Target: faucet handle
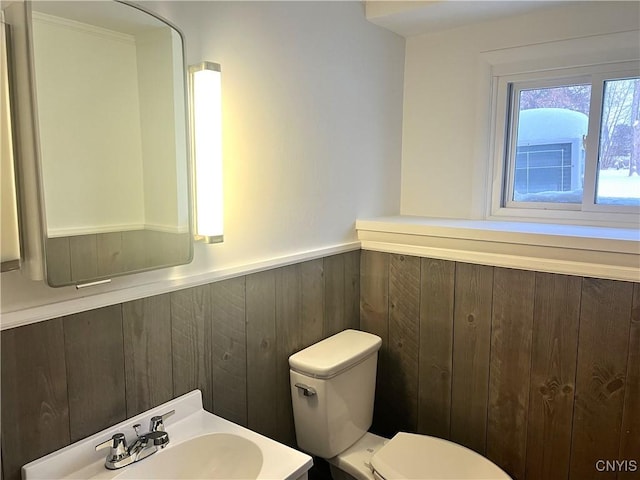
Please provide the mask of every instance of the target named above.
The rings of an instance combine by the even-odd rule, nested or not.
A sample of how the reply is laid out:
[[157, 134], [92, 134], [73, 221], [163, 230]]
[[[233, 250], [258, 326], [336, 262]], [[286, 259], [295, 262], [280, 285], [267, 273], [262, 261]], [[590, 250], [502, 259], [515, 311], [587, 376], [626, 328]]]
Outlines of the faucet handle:
[[162, 415], [151, 417], [149, 431], [152, 432], [160, 431], [164, 431], [164, 420], [176, 413], [174, 409]]
[[159, 446], [160, 448], [164, 448], [169, 442], [169, 434], [165, 431], [153, 431], [155, 432], [150, 432], [145, 436], [148, 442], [149, 442], [155, 446]]
[[95, 450], [97, 451], [104, 448], [110, 447], [109, 459], [118, 459], [123, 457], [127, 455], [127, 447], [126, 440], [124, 434], [120, 433], [116, 433], [109, 439], [95, 446]]

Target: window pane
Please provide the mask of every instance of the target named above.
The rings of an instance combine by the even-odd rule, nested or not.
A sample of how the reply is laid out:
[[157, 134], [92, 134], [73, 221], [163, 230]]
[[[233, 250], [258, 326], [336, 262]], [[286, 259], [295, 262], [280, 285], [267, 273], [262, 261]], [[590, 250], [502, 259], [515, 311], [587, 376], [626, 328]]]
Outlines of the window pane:
[[603, 99], [596, 195], [595, 201], [599, 204], [620, 205], [640, 205], [640, 107], [640, 78], [612, 80], [605, 82]]
[[591, 89], [590, 85], [571, 85], [559, 87], [521, 90], [518, 100], [518, 118], [516, 152], [513, 166], [514, 170], [514, 186], [513, 201], [529, 202], [581, 203], [584, 177], [584, 140], [587, 134], [590, 97]]

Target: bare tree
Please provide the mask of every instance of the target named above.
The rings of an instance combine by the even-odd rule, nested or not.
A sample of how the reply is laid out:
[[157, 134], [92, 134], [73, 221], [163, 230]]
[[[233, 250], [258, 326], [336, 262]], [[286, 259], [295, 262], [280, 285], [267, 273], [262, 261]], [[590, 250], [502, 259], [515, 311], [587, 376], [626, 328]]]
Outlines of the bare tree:
[[634, 84], [633, 97], [631, 109], [631, 123], [633, 134], [632, 132], [631, 152], [629, 166], [629, 176], [635, 174], [640, 175], [640, 80], [635, 79]]
[[521, 91], [520, 100], [520, 110], [539, 108], [562, 108], [580, 112], [588, 116], [590, 103], [591, 85], [569, 85], [569, 86], [545, 88], [539, 88]]
[[[600, 167], [604, 169], [610, 168], [615, 166], [619, 155], [624, 148], [624, 146], [618, 144], [620, 138], [614, 135], [616, 128], [621, 125], [629, 125], [631, 120], [632, 104], [631, 100], [634, 90], [635, 80], [624, 80], [614, 80], [606, 82], [602, 108], [602, 120], [600, 136]], [[626, 150], [629, 151], [628, 145]]]

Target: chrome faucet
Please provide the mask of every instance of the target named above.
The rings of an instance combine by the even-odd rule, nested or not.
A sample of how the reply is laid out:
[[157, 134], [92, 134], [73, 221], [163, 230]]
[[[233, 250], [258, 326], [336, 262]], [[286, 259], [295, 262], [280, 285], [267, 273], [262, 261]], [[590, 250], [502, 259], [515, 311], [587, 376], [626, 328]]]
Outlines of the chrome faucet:
[[174, 414], [175, 409], [162, 415], [152, 417], [150, 421], [149, 432], [142, 434], [138, 433], [141, 425], [137, 424], [133, 426], [136, 433], [137, 438], [133, 444], [128, 448], [125, 435], [121, 433], [114, 434], [112, 438], [100, 444], [95, 447], [96, 451], [105, 448], [110, 447], [110, 451], [105, 461], [105, 467], [112, 470], [121, 468], [143, 459], [163, 448], [169, 443], [169, 437], [164, 427], [164, 420]]

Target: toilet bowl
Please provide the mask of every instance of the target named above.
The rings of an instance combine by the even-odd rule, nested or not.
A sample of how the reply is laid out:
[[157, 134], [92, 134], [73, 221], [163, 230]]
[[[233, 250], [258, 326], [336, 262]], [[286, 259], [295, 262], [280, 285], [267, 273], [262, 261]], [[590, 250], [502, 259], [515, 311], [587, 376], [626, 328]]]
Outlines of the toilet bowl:
[[289, 357], [291, 389], [296, 437], [299, 448], [311, 454], [325, 459], [329, 462], [334, 480], [463, 479], [489, 479], [494, 480], [511, 479], [504, 471], [483, 456], [458, 444], [431, 436], [400, 432], [389, 440], [368, 432], [372, 422], [378, 352], [382, 340], [375, 335], [354, 330], [344, 330]]

